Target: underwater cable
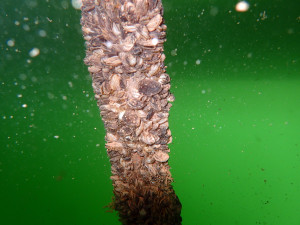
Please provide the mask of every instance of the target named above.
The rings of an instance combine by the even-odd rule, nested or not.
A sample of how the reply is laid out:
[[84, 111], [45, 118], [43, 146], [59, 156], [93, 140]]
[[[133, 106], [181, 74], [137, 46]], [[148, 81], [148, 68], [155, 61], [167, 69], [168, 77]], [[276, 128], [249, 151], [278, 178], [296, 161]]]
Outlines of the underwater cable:
[[110, 158], [114, 197], [112, 208], [118, 212], [122, 224], [159, 224], [174, 225], [181, 224], [181, 204], [172, 187], [172, 179], [168, 162], [170, 152], [168, 145], [172, 140], [168, 122], [169, 111], [174, 98], [170, 91], [170, 78], [165, 70], [163, 49], [166, 33], [166, 26], [163, 22], [163, 10], [161, 0], [83, 0], [81, 24], [86, 45], [86, 57], [84, 61], [92, 77], [92, 83], [102, 119], [106, 130], [106, 143], [107, 153]]

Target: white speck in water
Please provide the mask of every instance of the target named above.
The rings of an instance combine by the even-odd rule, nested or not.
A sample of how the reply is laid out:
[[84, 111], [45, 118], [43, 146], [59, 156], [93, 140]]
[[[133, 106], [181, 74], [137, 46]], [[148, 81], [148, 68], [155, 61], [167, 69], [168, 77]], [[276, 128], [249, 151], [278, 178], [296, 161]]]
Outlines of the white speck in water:
[[292, 28], [288, 28], [287, 31], [288, 34], [294, 34], [294, 29]]
[[176, 56], [177, 54], [177, 48], [173, 50], [172, 49], [171, 54], [172, 56]]
[[70, 81], [69, 80], [68, 84], [71, 89], [73, 87], [73, 83]]
[[112, 46], [112, 42], [108, 41], [106, 43], [107, 48], [111, 48]]
[[28, 105], [26, 104], [22, 104], [23, 109], [24, 108], [27, 108]]
[[203, 89], [201, 92], [203, 94], [207, 93], [205, 92], [207, 91]]
[[218, 14], [219, 10], [217, 7], [213, 6], [212, 6], [210, 10], [210, 15], [212, 16], [216, 16]]
[[24, 81], [24, 80], [28, 79], [27, 78], [26, 74], [23, 73], [19, 75], [19, 79]]
[[73, 78], [77, 80], [79, 77], [79, 75], [77, 74], [73, 74]]
[[36, 81], [37, 83], [37, 79], [34, 75], [32, 78], [31, 76], [31, 81], [35, 83]]
[[201, 62], [201, 60], [199, 59], [196, 60], [196, 65], [199, 65]]
[[158, 38], [153, 38], [152, 40], [152, 44], [155, 45], [159, 44], [158, 43]]
[[54, 21], [48, 17], [46, 17], [47, 19], [50, 23]]
[[25, 24], [24, 23], [23, 28], [25, 31], [29, 31], [30, 29], [29, 25]]
[[54, 99], [55, 97], [55, 95], [53, 93], [49, 92], [48, 91], [47, 96], [49, 99]]
[[62, 104], [62, 109], [66, 110], [68, 107], [66, 104]]
[[[267, 13], [266, 15], [266, 11], [264, 11], [259, 14], [261, 15], [259, 15], [261, 20], [264, 20], [268, 18]], [[258, 18], [258, 20], [259, 20], [259, 19]]]
[[17, 96], [18, 98], [22, 98], [23, 97], [22, 94], [18, 94]]
[[11, 39], [7, 41], [7, 45], [10, 47], [13, 47], [15, 44], [15, 40], [13, 39]]
[[67, 9], [69, 6], [68, 2], [65, 0], [64, 0], [61, 2], [61, 6], [65, 9]]
[[57, 139], [60, 137], [57, 135], [55, 135], [54, 138]]
[[248, 11], [248, 10], [250, 6], [248, 2], [244, 1], [241, 1], [237, 3], [235, 7], [235, 10], [239, 12], [244, 12]]
[[64, 100], [67, 100], [67, 96], [63, 95], [65, 96], [62, 96], [63, 101]]
[[[24, 1], [29, 8], [33, 8], [37, 6], [38, 4], [38, 0], [27, 0], [25, 1]], [[46, 2], [48, 2], [47, 0]]]
[[20, 25], [20, 22], [19, 21], [15, 21], [15, 25], [18, 26]]
[[82, 4], [82, 0], [72, 0], [72, 5], [75, 9], [79, 10], [81, 8]]
[[186, 61], [184, 61], [183, 64], [186, 65], [189, 63]]
[[41, 29], [41, 30], [38, 31], [39, 36], [44, 37], [48, 36], [47, 35], [46, 31]]
[[40, 50], [37, 48], [32, 48], [29, 53], [29, 54], [31, 57], [35, 57], [39, 55], [40, 54]]

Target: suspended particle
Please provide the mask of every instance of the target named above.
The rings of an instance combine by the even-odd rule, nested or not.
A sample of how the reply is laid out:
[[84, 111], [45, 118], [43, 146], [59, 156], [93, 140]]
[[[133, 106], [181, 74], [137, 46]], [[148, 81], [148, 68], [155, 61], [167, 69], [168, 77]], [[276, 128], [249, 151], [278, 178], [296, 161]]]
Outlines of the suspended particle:
[[178, 55], [177, 54], [177, 49], [178, 48], [174, 49], [171, 51], [171, 55], [174, 56]]
[[10, 47], [13, 47], [15, 44], [15, 40], [13, 39], [11, 39], [7, 41], [7, 45]]
[[24, 24], [23, 27], [24, 30], [26, 31], [30, 31], [30, 26], [28, 24]]
[[45, 30], [39, 30], [38, 32], [39, 36], [44, 37], [46, 37], [47, 34]]
[[76, 9], [78, 10], [81, 9], [82, 4], [82, 0], [72, 0], [72, 6]]
[[40, 50], [37, 48], [32, 48], [29, 53], [29, 54], [31, 57], [35, 57], [39, 55], [40, 54]]
[[248, 2], [244, 1], [241, 1], [237, 3], [235, 7], [235, 10], [238, 12], [244, 12], [248, 11], [248, 10], [250, 6]]

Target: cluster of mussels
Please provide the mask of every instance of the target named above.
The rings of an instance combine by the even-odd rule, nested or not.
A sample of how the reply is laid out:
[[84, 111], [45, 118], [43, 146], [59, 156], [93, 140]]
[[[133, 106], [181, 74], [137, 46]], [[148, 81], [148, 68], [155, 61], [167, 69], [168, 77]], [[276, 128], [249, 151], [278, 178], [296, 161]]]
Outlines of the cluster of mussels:
[[161, 0], [83, 0], [81, 24], [87, 49], [85, 61], [92, 76], [95, 95], [107, 133], [105, 138], [107, 151], [110, 159], [115, 198], [114, 207], [119, 213], [121, 221], [125, 224], [180, 224], [181, 219], [180, 215], [181, 205], [171, 186], [172, 180], [168, 165], [169, 153], [168, 145], [172, 140], [171, 134], [168, 123], [169, 110], [174, 97], [170, 93], [170, 77], [165, 72], [163, 48], [166, 27], [163, 23]]

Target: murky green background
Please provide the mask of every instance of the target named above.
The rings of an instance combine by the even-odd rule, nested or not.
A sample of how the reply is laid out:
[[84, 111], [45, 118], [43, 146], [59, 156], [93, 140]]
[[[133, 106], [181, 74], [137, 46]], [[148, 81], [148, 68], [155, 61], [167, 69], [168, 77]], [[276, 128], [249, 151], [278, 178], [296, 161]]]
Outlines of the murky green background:
[[[165, 45], [167, 71], [172, 76], [172, 90], [176, 98], [171, 110], [170, 123], [173, 136], [170, 163], [175, 181], [174, 186], [183, 206], [182, 211], [183, 225], [254, 225], [258, 224], [279, 225], [300, 225], [300, 219], [300, 21], [300, 3], [294, 0], [279, 0], [249, 1], [251, 7], [247, 13], [235, 12], [235, 0], [191, 0], [187, 1], [164, 0], [166, 22], [168, 26], [168, 39]], [[111, 201], [112, 187], [110, 179], [110, 166], [104, 146], [104, 130], [94, 98], [89, 75], [83, 61], [85, 48], [80, 29], [80, 11], [73, 8], [71, 2], [66, 0], [0, 0], [0, 171], [0, 223], [6, 225], [102, 225], [119, 224], [116, 214], [107, 212], [103, 207]], [[40, 50], [35, 58], [28, 54], [34, 47]]]

